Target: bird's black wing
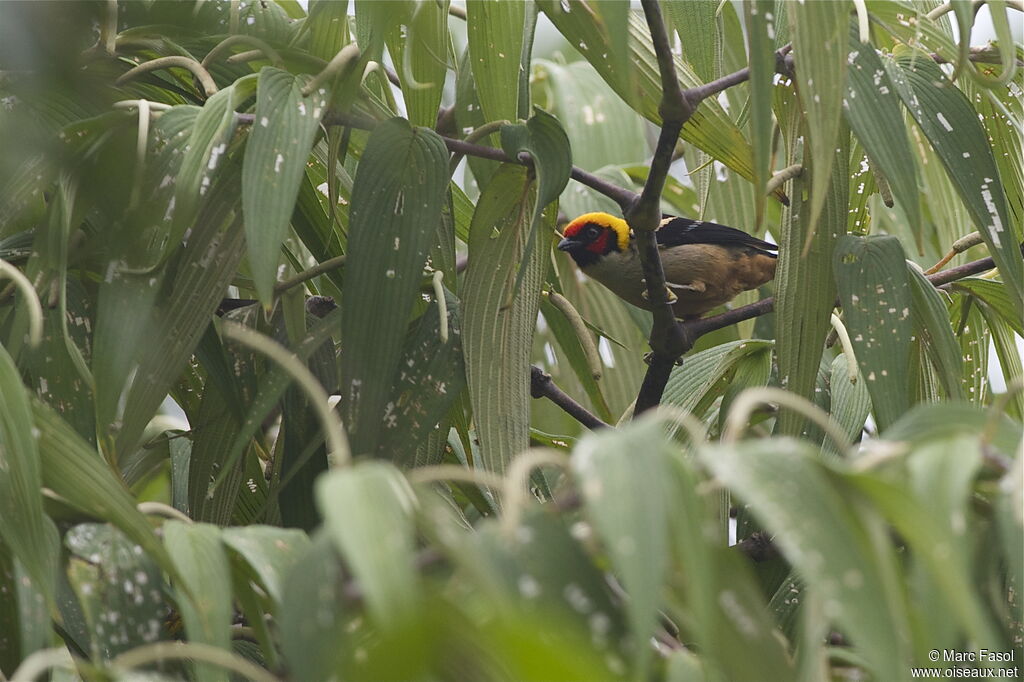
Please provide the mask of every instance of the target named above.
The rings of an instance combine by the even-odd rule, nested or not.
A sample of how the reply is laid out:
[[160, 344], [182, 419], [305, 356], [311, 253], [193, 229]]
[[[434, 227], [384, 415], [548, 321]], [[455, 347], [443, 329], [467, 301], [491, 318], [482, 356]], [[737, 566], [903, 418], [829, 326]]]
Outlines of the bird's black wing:
[[725, 246], [745, 246], [770, 255], [775, 255], [767, 252], [776, 251], [778, 246], [752, 236], [740, 230], [711, 222], [694, 220], [680, 217], [666, 216], [656, 234], [659, 246], [676, 246], [690, 244], [717, 244]]

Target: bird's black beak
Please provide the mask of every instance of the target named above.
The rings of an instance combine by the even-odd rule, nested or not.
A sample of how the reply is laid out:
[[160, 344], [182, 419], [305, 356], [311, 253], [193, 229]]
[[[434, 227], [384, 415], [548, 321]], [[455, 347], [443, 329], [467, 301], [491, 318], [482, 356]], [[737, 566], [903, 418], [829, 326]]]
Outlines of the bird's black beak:
[[568, 238], [564, 238], [558, 243], [557, 247], [559, 250], [566, 251], [571, 251], [581, 246], [582, 246], [581, 242]]

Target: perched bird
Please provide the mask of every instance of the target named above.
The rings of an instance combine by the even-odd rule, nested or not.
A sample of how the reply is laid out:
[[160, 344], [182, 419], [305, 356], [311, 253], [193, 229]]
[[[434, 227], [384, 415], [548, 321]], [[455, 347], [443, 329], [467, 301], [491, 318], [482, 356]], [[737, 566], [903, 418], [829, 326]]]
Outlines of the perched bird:
[[[732, 299], [741, 292], [757, 288], [774, 277], [777, 257], [773, 253], [778, 247], [739, 230], [710, 222], [667, 216], [655, 232], [668, 288], [674, 297], [673, 309], [677, 318], [692, 319]], [[642, 308], [649, 308], [646, 286], [635, 240], [626, 221], [605, 213], [587, 213], [571, 221], [564, 229], [558, 248], [571, 256], [584, 273], [601, 283], [627, 302]]]

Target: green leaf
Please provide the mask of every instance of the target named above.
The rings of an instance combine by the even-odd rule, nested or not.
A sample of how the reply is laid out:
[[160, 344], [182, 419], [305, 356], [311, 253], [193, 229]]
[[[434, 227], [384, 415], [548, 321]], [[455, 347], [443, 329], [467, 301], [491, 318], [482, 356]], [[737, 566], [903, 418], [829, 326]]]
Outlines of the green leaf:
[[749, 135], [752, 142], [753, 166], [752, 178], [755, 188], [755, 228], [760, 228], [763, 221], [766, 199], [766, 184], [771, 175], [773, 118], [771, 109], [775, 78], [773, 36], [775, 29], [774, 0], [753, 0], [743, 3], [743, 18], [747, 33], [748, 51], [750, 103]]
[[1019, 336], [1024, 336], [1024, 322], [1022, 322], [1022, 311], [1019, 303], [1013, 300], [1007, 286], [1003, 283], [986, 279], [971, 277], [956, 281], [952, 285], [954, 291], [968, 293], [982, 302], [998, 314], [1013, 330]]
[[371, 135], [355, 178], [350, 216], [348, 249], [342, 305], [342, 342], [345, 350], [341, 358], [343, 415], [354, 454], [365, 454], [377, 451], [382, 425], [402, 351], [403, 336], [419, 290], [424, 264], [441, 216], [448, 176], [446, 147], [438, 135], [429, 129], [413, 128], [404, 119], [392, 119], [379, 125]]
[[[168, 394], [172, 382], [180, 376], [235, 272], [242, 253], [241, 218], [236, 212], [238, 197], [237, 172], [221, 173], [206, 205], [201, 211], [187, 243], [160, 279], [159, 297], [147, 299], [154, 307], [137, 309], [108, 307], [108, 334], [102, 346], [96, 330], [93, 371], [99, 383], [100, 373], [96, 368], [96, 361], [101, 354], [135, 357], [138, 363], [124, 400], [120, 402], [122, 391], [116, 386], [115, 399], [123, 406], [122, 427], [116, 434], [116, 450], [121, 452], [135, 447], [145, 426]], [[125, 349], [125, 340], [118, 333], [118, 324], [126, 325], [147, 314], [153, 315], [136, 343], [141, 347]], [[123, 274], [114, 278], [111, 289], [122, 291], [136, 288], [152, 288], [151, 276]]]
[[788, 15], [793, 44], [793, 53], [800, 66], [795, 72], [800, 103], [806, 114], [806, 136], [809, 148], [810, 168], [810, 199], [804, 210], [809, 211], [807, 238], [818, 230], [818, 220], [826, 201], [830, 185], [834, 183], [831, 172], [842, 127], [842, 103], [845, 92], [847, 64], [847, 34], [849, 23], [849, 3], [844, 0], [825, 2], [801, 2], [790, 6]]
[[866, 152], [874, 168], [886, 178], [892, 190], [893, 198], [903, 209], [918, 247], [922, 249], [924, 228], [921, 207], [921, 194], [918, 186], [917, 169], [899, 104], [899, 97], [875, 48], [869, 43], [858, 43], [855, 27], [851, 27], [849, 66], [845, 94], [842, 103], [847, 122]]
[[[207, 524], [189, 524], [169, 519], [163, 526], [165, 545], [181, 575], [177, 602], [189, 640], [231, 651], [231, 626], [233, 614], [230, 566], [220, 538], [220, 528]], [[228, 675], [223, 669], [207, 663], [195, 662], [197, 679], [228, 680]], [[182, 586], [191, 594], [191, 598], [181, 591]]]
[[[967, 502], [972, 481], [963, 479], [965, 474], [972, 473], [979, 453], [951, 447], [947, 442], [926, 449], [915, 473], [921, 475], [917, 491], [911, 492], [904, 488], [889, 484], [873, 475], [848, 473], [842, 479], [855, 486], [903, 537], [914, 557], [922, 562], [939, 589], [927, 599], [942, 599], [948, 606], [940, 611], [947, 618], [955, 618], [970, 639], [992, 645], [993, 650], [1005, 649], [1009, 646], [994, 627], [978, 599], [967, 559], [968, 551], [956, 551], [968, 539], [959, 540], [955, 535], [963, 535], [965, 529], [953, 530], [965, 523]], [[927, 639], [916, 644], [919, 652], [933, 646], [933, 640]]]
[[891, 442], [910, 441], [914, 443], [923, 443], [933, 440], [945, 442], [956, 438], [961, 434], [976, 434], [988, 428], [992, 434], [991, 444], [1000, 452], [1011, 458], [1020, 443], [1020, 424], [1002, 414], [994, 418], [981, 407], [967, 402], [951, 401], [945, 403], [917, 405], [881, 434], [884, 439]]
[[430, 432], [437, 427], [465, 386], [465, 372], [462, 348], [462, 335], [458, 299], [445, 289], [448, 340], [441, 339], [439, 307], [436, 301], [428, 307], [406, 339], [400, 364], [401, 369], [393, 384], [389, 410], [384, 418], [384, 427], [378, 448], [379, 455], [400, 465], [407, 465], [413, 462], [416, 452], [414, 445], [423, 443]]
[[[696, 76], [706, 83], [721, 76], [722, 66], [722, 40], [718, 25], [718, 0], [670, 0], [664, 4], [664, 13], [679, 36], [684, 61], [691, 66]], [[610, 23], [611, 26], [621, 26], [625, 17], [618, 23]], [[623, 31], [614, 31], [612, 35], [622, 35]]]
[[309, 53], [329, 62], [348, 42], [348, 0], [310, 0], [308, 16], [304, 23], [310, 34], [309, 43]]
[[794, 679], [794, 673], [784, 644], [750, 564], [710, 529], [721, 525], [719, 506], [721, 496], [703, 476], [698, 477], [694, 461], [676, 457], [671, 461], [674, 486], [669, 494], [672, 505], [668, 513], [671, 526], [674, 564], [670, 573], [669, 586], [682, 604], [677, 607], [678, 616], [690, 622], [687, 629], [702, 653], [701, 658], [707, 667], [721, 673], [721, 679], [742, 680], [779, 680]]
[[[611, 164], [642, 163], [649, 155], [649, 146], [646, 136], [646, 122], [620, 99], [589, 63], [579, 60], [564, 65], [536, 58], [533, 62], [532, 87], [535, 103], [557, 117], [568, 136], [572, 152], [572, 164], [590, 172]], [[575, 187], [569, 187], [565, 194], [575, 191]], [[602, 3], [597, 7], [604, 7], [609, 3]]]
[[847, 326], [863, 378], [872, 397], [875, 417], [880, 429], [884, 429], [897, 420], [910, 406], [908, 365], [913, 325], [911, 314], [913, 301], [902, 249], [896, 237], [882, 236], [863, 238], [847, 235], [840, 239], [835, 255], [835, 274]]
[[832, 479], [821, 463], [817, 450], [803, 441], [775, 438], [700, 449], [700, 460], [750, 508], [764, 528], [774, 535], [774, 542], [808, 585], [821, 592], [827, 616], [847, 633], [878, 679], [899, 679], [910, 657], [907, 648], [909, 624], [895, 577], [895, 558], [885, 524], [873, 510], [856, 505]]
[[951, 181], [981, 234], [1009, 290], [1016, 301], [1024, 301], [1024, 261], [1021, 257], [1017, 236], [1011, 222], [998, 170], [984, 129], [978, 119], [978, 115], [961, 90], [950, 86], [942, 70], [926, 55], [915, 55], [885, 62], [889, 75], [905, 105], [940, 158]]
[[306, 80], [272, 67], [265, 67], [260, 71], [255, 116], [244, 156], [242, 174], [242, 205], [245, 222], [247, 250], [255, 286], [261, 300], [268, 307], [273, 301], [273, 287], [280, 257], [280, 246], [286, 235], [310, 151], [325, 108], [326, 97], [323, 88], [304, 97], [301, 92]]
[[524, 40], [527, 3], [519, 2], [493, 2], [489, 0], [469, 0], [466, 5], [467, 17], [467, 38], [473, 74], [485, 122], [503, 120], [515, 121], [518, 117], [520, 70], [520, 56], [524, 49]]
[[[535, 188], [523, 166], [503, 164], [491, 180], [478, 202], [470, 233], [468, 266], [463, 287], [464, 349], [470, 397], [481, 447], [481, 460], [476, 465], [501, 473], [514, 456], [528, 446], [530, 401], [529, 390], [530, 355], [538, 308], [543, 274], [549, 250], [535, 249], [529, 261], [522, 261], [536, 198]], [[515, 277], [519, 267], [526, 272], [520, 292], [513, 297]], [[552, 230], [554, 214], [549, 212], [540, 230]]]
[[68, 561], [69, 580], [81, 605], [92, 636], [93, 655], [106, 661], [127, 650], [162, 639], [165, 635], [161, 616], [166, 609], [162, 587], [163, 578], [156, 563], [135, 544], [116, 528], [105, 524], [86, 523], [75, 526], [65, 534], [64, 541], [72, 556]]
[[[607, 58], [613, 44], [621, 39], [615, 35], [625, 30], [623, 26], [608, 26], [592, 11], [591, 4], [578, 0], [539, 0], [537, 4], [574, 48], [578, 49], [611, 87], [630, 107], [652, 122], [661, 123], [658, 109], [661, 97], [660, 77], [649, 31], [640, 13], [630, 12], [626, 29], [630, 51], [629, 70], [623, 71], [616, 61]], [[714, 97], [704, 101], [682, 129], [681, 137], [748, 179], [752, 177], [751, 148], [740, 131]], [[702, 81], [682, 59], [675, 57], [676, 71], [683, 89], [700, 85]]]
[[282, 601], [277, 611], [282, 653], [295, 680], [327, 680], [333, 676], [347, 640], [346, 629], [354, 615], [346, 611], [343, 596], [344, 577], [340, 561], [327, 532], [322, 530], [315, 535], [306, 550], [296, 553], [295, 562], [285, 576]]
[[[849, 442], [857, 443], [871, 408], [871, 399], [862, 375], [858, 373], [855, 382], [851, 380], [848, 367], [849, 357], [843, 352], [834, 359], [831, 366], [830, 384], [830, 415], [847, 435]], [[838, 455], [837, 445], [827, 436], [823, 442], [823, 448]]]
[[227, 528], [222, 531], [222, 540], [226, 546], [241, 556], [278, 607], [283, 603], [285, 577], [310, 546], [309, 538], [304, 532], [294, 529], [286, 529], [269, 526], [252, 525], [243, 527]]
[[[838, 236], [845, 232], [848, 207], [848, 189], [847, 164], [849, 135], [844, 131], [833, 144], [839, 149], [830, 165], [833, 172], [817, 231], [811, 221], [811, 211], [805, 196], [808, 186], [806, 173], [792, 181], [790, 191], [791, 205], [784, 210], [776, 278], [775, 328], [779, 382], [782, 387], [813, 401], [824, 342], [830, 326], [830, 315], [835, 303], [836, 291], [833, 285], [833, 253]], [[785, 137], [789, 163], [808, 163], [810, 154], [806, 146], [801, 150], [800, 137], [804, 128], [796, 105], [788, 88], [779, 88], [780, 126]], [[794, 435], [802, 432], [807, 425], [806, 418], [793, 411], [783, 409], [776, 426], [779, 433]], [[813, 176], [811, 183], [821, 183], [821, 176]], [[804, 255], [801, 250], [809, 243], [810, 249]]]
[[[531, 219], [529, 237], [522, 256], [523, 262], [529, 262], [538, 239], [541, 215], [547, 206], [557, 200], [568, 182], [572, 168], [572, 155], [568, 138], [557, 119], [540, 109], [535, 109], [534, 114], [525, 125], [504, 125], [501, 129], [501, 142], [503, 150], [511, 157], [517, 158], [519, 153], [524, 151], [530, 153], [534, 160], [533, 166], [537, 181], [537, 198]], [[527, 269], [519, 268], [512, 296], [518, 293]]]
[[952, 399], [960, 400], [964, 399], [961, 377], [963, 370], [963, 363], [959, 345], [953, 333], [943, 296], [916, 268], [907, 266], [913, 299], [912, 314], [915, 335], [924, 342], [947, 396]]
[[668, 489], [666, 482], [671, 447], [660, 425], [654, 420], [645, 420], [617, 430], [588, 434], [578, 442], [573, 453], [572, 466], [579, 490], [583, 494], [585, 511], [603, 542], [612, 564], [630, 598], [628, 608], [636, 660], [637, 679], [645, 678], [652, 648], [646, 645], [655, 628], [662, 584], [668, 564]]
[[367, 609], [376, 623], [383, 629], [395, 628], [404, 623], [415, 613], [418, 602], [418, 578], [414, 564], [413, 522], [410, 514], [414, 500], [413, 493], [403, 476], [393, 466], [380, 462], [364, 462], [349, 468], [335, 470], [321, 476], [316, 482], [316, 498], [327, 532], [359, 582], [365, 596]]
[[436, 123], [448, 66], [447, 61], [449, 43], [447, 2], [415, 3], [410, 20], [393, 28], [388, 37], [388, 48], [393, 58], [402, 87], [402, 94], [408, 114], [408, 119], [412, 125], [432, 128]]
[[42, 479], [37, 439], [33, 434], [33, 425], [30, 401], [15, 364], [4, 348], [0, 345], [0, 537], [25, 569], [35, 585], [45, 597], [48, 604], [54, 601], [56, 569], [58, 562], [58, 539], [55, 526], [44, 513], [41, 491]]
[[[181, 237], [192, 224], [201, 205], [209, 191], [219, 163], [223, 161], [237, 125], [237, 116], [234, 109], [236, 94], [233, 86], [221, 90], [209, 98], [195, 116], [191, 133], [177, 172], [172, 174], [174, 168], [168, 168], [167, 182], [173, 180], [174, 194], [173, 204], [166, 209], [172, 216], [171, 236], [168, 246], [173, 248], [181, 241]], [[186, 122], [196, 110], [193, 106], [181, 106], [170, 110]], [[171, 136], [171, 140], [181, 140], [176, 136]]]
[[133, 498], [121, 482], [114, 476], [93, 447], [89, 445], [47, 406], [35, 399], [32, 404], [32, 419], [39, 432], [38, 443], [43, 485], [49, 488], [72, 506], [95, 517], [108, 521], [145, 550], [172, 577], [177, 577], [177, 571], [146, 518], [136, 509]]
[[701, 419], [714, 401], [729, 390], [731, 380], [738, 365], [748, 357], [760, 357], [764, 354], [770, 354], [775, 342], [760, 340], [740, 340], [722, 344], [688, 356], [683, 367], [675, 368], [670, 376], [663, 395], [662, 403], [675, 406]]

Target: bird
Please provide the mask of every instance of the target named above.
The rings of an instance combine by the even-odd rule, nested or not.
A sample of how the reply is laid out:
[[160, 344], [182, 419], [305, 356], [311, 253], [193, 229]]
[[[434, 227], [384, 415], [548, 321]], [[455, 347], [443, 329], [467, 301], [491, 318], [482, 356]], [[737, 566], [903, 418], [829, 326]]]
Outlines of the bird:
[[[740, 230], [711, 222], [665, 215], [655, 233], [674, 313], [677, 318], [690, 321], [735, 298], [739, 293], [759, 287], [775, 276], [778, 247]], [[640, 308], [651, 309], [634, 234], [625, 220], [606, 213], [594, 212], [584, 214], [570, 221], [563, 230], [557, 248], [572, 257], [583, 273], [596, 280], [624, 300]]]

